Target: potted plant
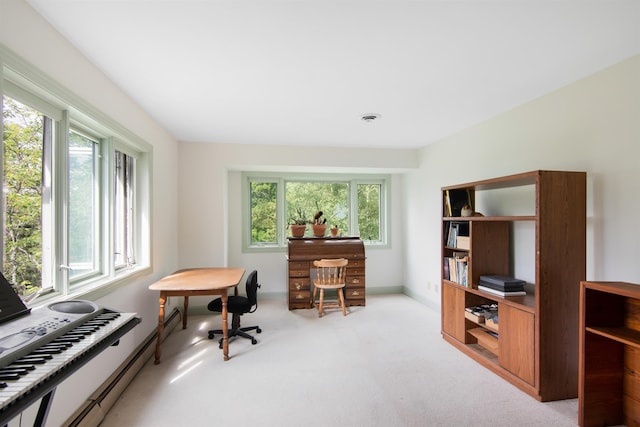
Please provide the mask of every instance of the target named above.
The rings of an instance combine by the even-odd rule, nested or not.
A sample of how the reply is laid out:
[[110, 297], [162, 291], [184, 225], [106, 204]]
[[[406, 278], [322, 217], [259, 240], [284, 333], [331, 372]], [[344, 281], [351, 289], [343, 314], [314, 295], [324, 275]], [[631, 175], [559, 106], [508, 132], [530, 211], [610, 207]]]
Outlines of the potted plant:
[[338, 225], [332, 225], [334, 226], [330, 228], [330, 232], [332, 237], [336, 237], [338, 235], [338, 231], [339, 231]]
[[303, 237], [306, 231], [306, 224], [310, 222], [301, 208], [296, 208], [296, 216], [291, 218], [290, 219], [288, 227], [291, 229], [291, 233], [292, 237]]
[[326, 218], [322, 218], [323, 212], [319, 208], [317, 202], [316, 203], [318, 210], [314, 216], [312, 224], [313, 234], [316, 237], [324, 237], [326, 233]]

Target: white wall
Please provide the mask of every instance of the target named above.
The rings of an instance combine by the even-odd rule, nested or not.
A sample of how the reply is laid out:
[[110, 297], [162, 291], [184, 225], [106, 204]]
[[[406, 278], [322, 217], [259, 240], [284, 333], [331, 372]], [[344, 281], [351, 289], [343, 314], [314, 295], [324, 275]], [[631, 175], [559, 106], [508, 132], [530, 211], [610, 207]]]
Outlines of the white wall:
[[76, 409], [154, 329], [157, 323], [158, 296], [147, 289], [149, 284], [177, 268], [177, 176], [177, 143], [156, 123], [118, 88], [54, 30], [22, 0], [0, 0], [0, 42], [54, 80], [140, 137], [153, 145], [152, 206], [151, 210], [152, 272], [136, 279], [96, 302], [123, 312], [137, 312], [144, 321], [122, 339], [119, 347], [111, 347], [58, 387], [47, 425], [61, 425]]
[[444, 186], [538, 169], [579, 170], [588, 172], [587, 280], [619, 280], [640, 283], [640, 264], [637, 260], [640, 232], [636, 222], [640, 204], [640, 81], [640, 57], [636, 56], [584, 79], [426, 147], [422, 150], [419, 170], [407, 173], [405, 177], [405, 223], [415, 231], [405, 236], [405, 283], [408, 294], [437, 307], [440, 303], [440, 188]]
[[[417, 152], [412, 150], [350, 149], [331, 149], [319, 147], [295, 148], [280, 146], [218, 144], [181, 142], [180, 147], [180, 222], [180, 267], [233, 265], [243, 267], [247, 270], [257, 269], [262, 287], [260, 292], [265, 296], [278, 297], [286, 301], [287, 281], [285, 251], [255, 254], [242, 253], [240, 170], [315, 172], [343, 172], [392, 173], [392, 210], [391, 247], [387, 249], [366, 249], [367, 289], [403, 286], [402, 252], [402, 222], [395, 219], [402, 219], [402, 174], [397, 172], [417, 167]], [[206, 304], [206, 297], [194, 300], [190, 306]]]

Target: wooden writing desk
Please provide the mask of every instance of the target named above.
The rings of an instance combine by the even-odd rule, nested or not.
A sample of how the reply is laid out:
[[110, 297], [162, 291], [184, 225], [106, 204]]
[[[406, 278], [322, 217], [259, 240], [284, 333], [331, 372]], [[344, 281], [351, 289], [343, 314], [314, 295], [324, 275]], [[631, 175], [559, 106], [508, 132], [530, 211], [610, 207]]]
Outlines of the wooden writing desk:
[[177, 271], [149, 286], [150, 290], [160, 291], [157, 339], [154, 364], [160, 364], [161, 342], [164, 323], [165, 305], [168, 296], [184, 296], [183, 330], [187, 328], [187, 320], [188, 300], [189, 296], [214, 295], [221, 295], [222, 304], [223, 355], [225, 361], [229, 359], [228, 352], [228, 336], [227, 311], [228, 289], [236, 287], [244, 274], [245, 270], [241, 268], [196, 268]]
[[313, 261], [325, 258], [331, 259], [340, 258], [345, 258], [349, 260], [346, 272], [346, 286], [344, 292], [346, 306], [365, 306], [365, 253], [363, 241], [358, 237], [309, 237], [297, 238], [289, 237], [288, 242], [287, 266], [288, 272], [288, 305], [290, 310], [303, 308], [307, 309], [311, 307], [311, 281], [310, 270], [313, 266]]

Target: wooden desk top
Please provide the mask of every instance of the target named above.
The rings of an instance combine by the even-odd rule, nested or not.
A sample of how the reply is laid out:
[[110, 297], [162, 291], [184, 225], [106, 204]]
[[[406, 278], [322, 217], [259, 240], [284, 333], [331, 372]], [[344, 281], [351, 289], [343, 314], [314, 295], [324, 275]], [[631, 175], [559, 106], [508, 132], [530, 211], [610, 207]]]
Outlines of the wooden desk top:
[[202, 291], [222, 289], [235, 286], [240, 282], [245, 271], [243, 268], [220, 268], [195, 268], [179, 270], [150, 285], [149, 290], [168, 291]]

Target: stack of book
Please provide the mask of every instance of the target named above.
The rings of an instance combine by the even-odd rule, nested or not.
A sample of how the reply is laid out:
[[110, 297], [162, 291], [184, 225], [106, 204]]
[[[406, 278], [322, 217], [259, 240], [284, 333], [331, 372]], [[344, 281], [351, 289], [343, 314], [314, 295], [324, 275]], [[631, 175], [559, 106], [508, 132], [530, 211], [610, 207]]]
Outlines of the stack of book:
[[454, 252], [452, 257], [444, 257], [444, 279], [454, 282], [466, 287], [469, 287], [468, 272], [468, 255], [465, 253]]
[[478, 289], [488, 293], [504, 297], [513, 296], [522, 296], [526, 295], [524, 288], [525, 282], [522, 280], [507, 276], [496, 275], [484, 276], [481, 275], [479, 279], [479, 284]]

